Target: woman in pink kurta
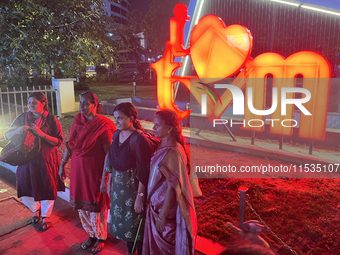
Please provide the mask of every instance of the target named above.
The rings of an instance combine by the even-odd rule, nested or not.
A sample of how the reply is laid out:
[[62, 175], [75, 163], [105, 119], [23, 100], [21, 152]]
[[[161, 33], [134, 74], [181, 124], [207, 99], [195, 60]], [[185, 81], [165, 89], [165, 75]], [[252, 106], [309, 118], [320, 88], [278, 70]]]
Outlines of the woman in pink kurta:
[[86, 249], [93, 245], [92, 253], [98, 253], [103, 249], [105, 241], [107, 237], [107, 219], [109, 204], [109, 198], [107, 193], [101, 193], [100, 187], [104, 165], [105, 156], [110, 147], [111, 141], [115, 127], [111, 120], [98, 114], [98, 100], [96, 95], [92, 92], [82, 93], [79, 107], [80, 113], [76, 115], [70, 132], [70, 138], [62, 162], [59, 173], [62, 177], [66, 177], [64, 167], [72, 153], [70, 184], [70, 203], [74, 210], [78, 210], [80, 219], [83, 227], [90, 237], [82, 243], [81, 248]]
[[154, 120], [154, 136], [161, 138], [161, 143], [151, 160], [148, 188], [146, 217], [143, 248], [143, 254], [147, 255], [152, 254], [156, 255], [160, 254], [179, 255], [194, 254], [195, 249], [194, 245], [197, 232], [197, 220], [194, 205], [192, 189], [190, 184], [188, 172], [190, 169], [188, 153], [186, 152], [185, 141], [181, 133], [181, 128], [179, 124], [179, 120], [175, 112], [168, 110], [162, 110], [157, 112]]

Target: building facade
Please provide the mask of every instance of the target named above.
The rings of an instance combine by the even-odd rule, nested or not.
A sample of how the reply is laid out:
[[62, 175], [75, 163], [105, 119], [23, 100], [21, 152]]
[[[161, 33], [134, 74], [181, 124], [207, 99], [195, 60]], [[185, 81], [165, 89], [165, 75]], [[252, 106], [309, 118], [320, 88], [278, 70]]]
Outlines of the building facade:
[[128, 20], [127, 16], [130, 11], [130, 2], [127, 0], [123, 0], [112, 2], [110, 2], [107, 0], [102, 1], [104, 2], [106, 6], [106, 10], [109, 16], [113, 17], [113, 20], [117, 25], [122, 24], [126, 25]]

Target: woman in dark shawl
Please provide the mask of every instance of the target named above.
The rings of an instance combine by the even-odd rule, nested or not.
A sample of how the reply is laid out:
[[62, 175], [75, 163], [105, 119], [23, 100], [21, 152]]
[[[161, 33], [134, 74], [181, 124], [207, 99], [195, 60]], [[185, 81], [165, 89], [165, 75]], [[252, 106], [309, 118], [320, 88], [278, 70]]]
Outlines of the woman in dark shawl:
[[100, 188], [105, 156], [110, 147], [112, 137], [115, 127], [111, 120], [99, 114], [99, 106], [97, 96], [92, 92], [86, 92], [81, 95], [79, 108], [81, 112], [75, 118], [70, 133], [70, 138], [62, 160], [59, 173], [61, 177], [65, 178], [65, 165], [72, 154], [70, 184], [70, 203], [74, 210], [78, 210], [80, 219], [83, 227], [90, 237], [80, 245], [82, 249], [86, 249], [93, 245], [92, 253], [98, 253], [103, 249], [105, 240], [107, 239], [107, 222], [109, 203], [109, 198], [106, 193], [101, 193]]
[[[142, 212], [144, 212], [144, 201], [149, 174], [151, 153], [150, 144], [148, 139], [144, 134], [143, 129], [137, 118], [137, 111], [133, 104], [125, 102], [116, 106], [114, 110], [114, 115], [118, 129], [115, 133], [109, 153], [107, 157], [107, 168], [106, 172], [112, 172], [109, 183], [112, 183], [111, 190], [111, 201], [110, 214], [111, 218], [110, 227], [110, 233], [115, 237], [122, 240], [127, 241], [128, 254], [133, 254], [136, 248], [139, 255], [142, 254], [144, 219]], [[106, 188], [104, 180], [102, 182], [102, 192]]]
[[29, 111], [18, 116], [13, 123], [10, 128], [5, 134], [6, 138], [10, 140], [17, 135], [26, 135], [24, 146], [31, 146], [39, 136], [41, 140], [41, 148], [39, 153], [28, 162], [18, 166], [16, 174], [17, 176], [17, 188], [18, 198], [22, 197], [24, 203], [34, 214], [32, 219], [32, 223], [38, 223], [41, 216], [43, 220], [43, 230], [47, 230], [52, 224], [49, 218], [52, 212], [54, 203], [57, 197], [57, 191], [65, 191], [65, 186], [59, 178], [58, 172], [60, 161], [58, 149], [63, 140], [61, 123], [52, 115], [48, 111], [48, 104], [47, 97], [42, 92], [32, 92], [28, 99], [28, 105]]

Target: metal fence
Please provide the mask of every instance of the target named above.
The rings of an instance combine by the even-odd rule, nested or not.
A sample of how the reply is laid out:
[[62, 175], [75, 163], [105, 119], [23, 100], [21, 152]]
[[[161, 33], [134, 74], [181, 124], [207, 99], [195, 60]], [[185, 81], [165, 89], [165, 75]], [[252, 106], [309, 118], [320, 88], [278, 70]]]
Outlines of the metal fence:
[[60, 110], [58, 106], [58, 101], [56, 100], [58, 91], [50, 85], [45, 86], [38, 86], [37, 89], [34, 85], [30, 91], [29, 87], [24, 88], [20, 87], [18, 91], [14, 86], [11, 92], [8, 87], [3, 92], [0, 87], [0, 97], [1, 117], [1, 121], [2, 125], [10, 124], [17, 116], [24, 112], [28, 110], [27, 104], [30, 93], [39, 91], [44, 93], [48, 99], [50, 111], [53, 115], [58, 116], [60, 115]]

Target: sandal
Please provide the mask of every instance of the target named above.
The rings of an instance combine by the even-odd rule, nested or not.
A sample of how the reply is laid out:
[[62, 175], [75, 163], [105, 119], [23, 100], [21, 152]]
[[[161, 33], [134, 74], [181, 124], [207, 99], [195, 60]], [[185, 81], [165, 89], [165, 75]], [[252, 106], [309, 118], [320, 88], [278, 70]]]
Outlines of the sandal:
[[104, 247], [105, 240], [99, 239], [98, 238], [93, 248], [92, 249], [92, 253], [95, 254], [100, 252]]
[[[43, 224], [42, 228], [44, 232], [45, 231], [48, 230], [52, 225], [52, 223], [49, 219], [49, 217], [42, 217], [43, 221], [44, 221]], [[43, 220], [48, 219], [48, 221], [46, 222]]]
[[88, 239], [81, 244], [81, 248], [84, 250], [88, 249], [96, 240], [97, 239], [93, 237], [89, 237]]
[[37, 214], [33, 216], [31, 221], [32, 221], [33, 224], [35, 224], [39, 222], [40, 220], [40, 210], [38, 210], [34, 213]]

